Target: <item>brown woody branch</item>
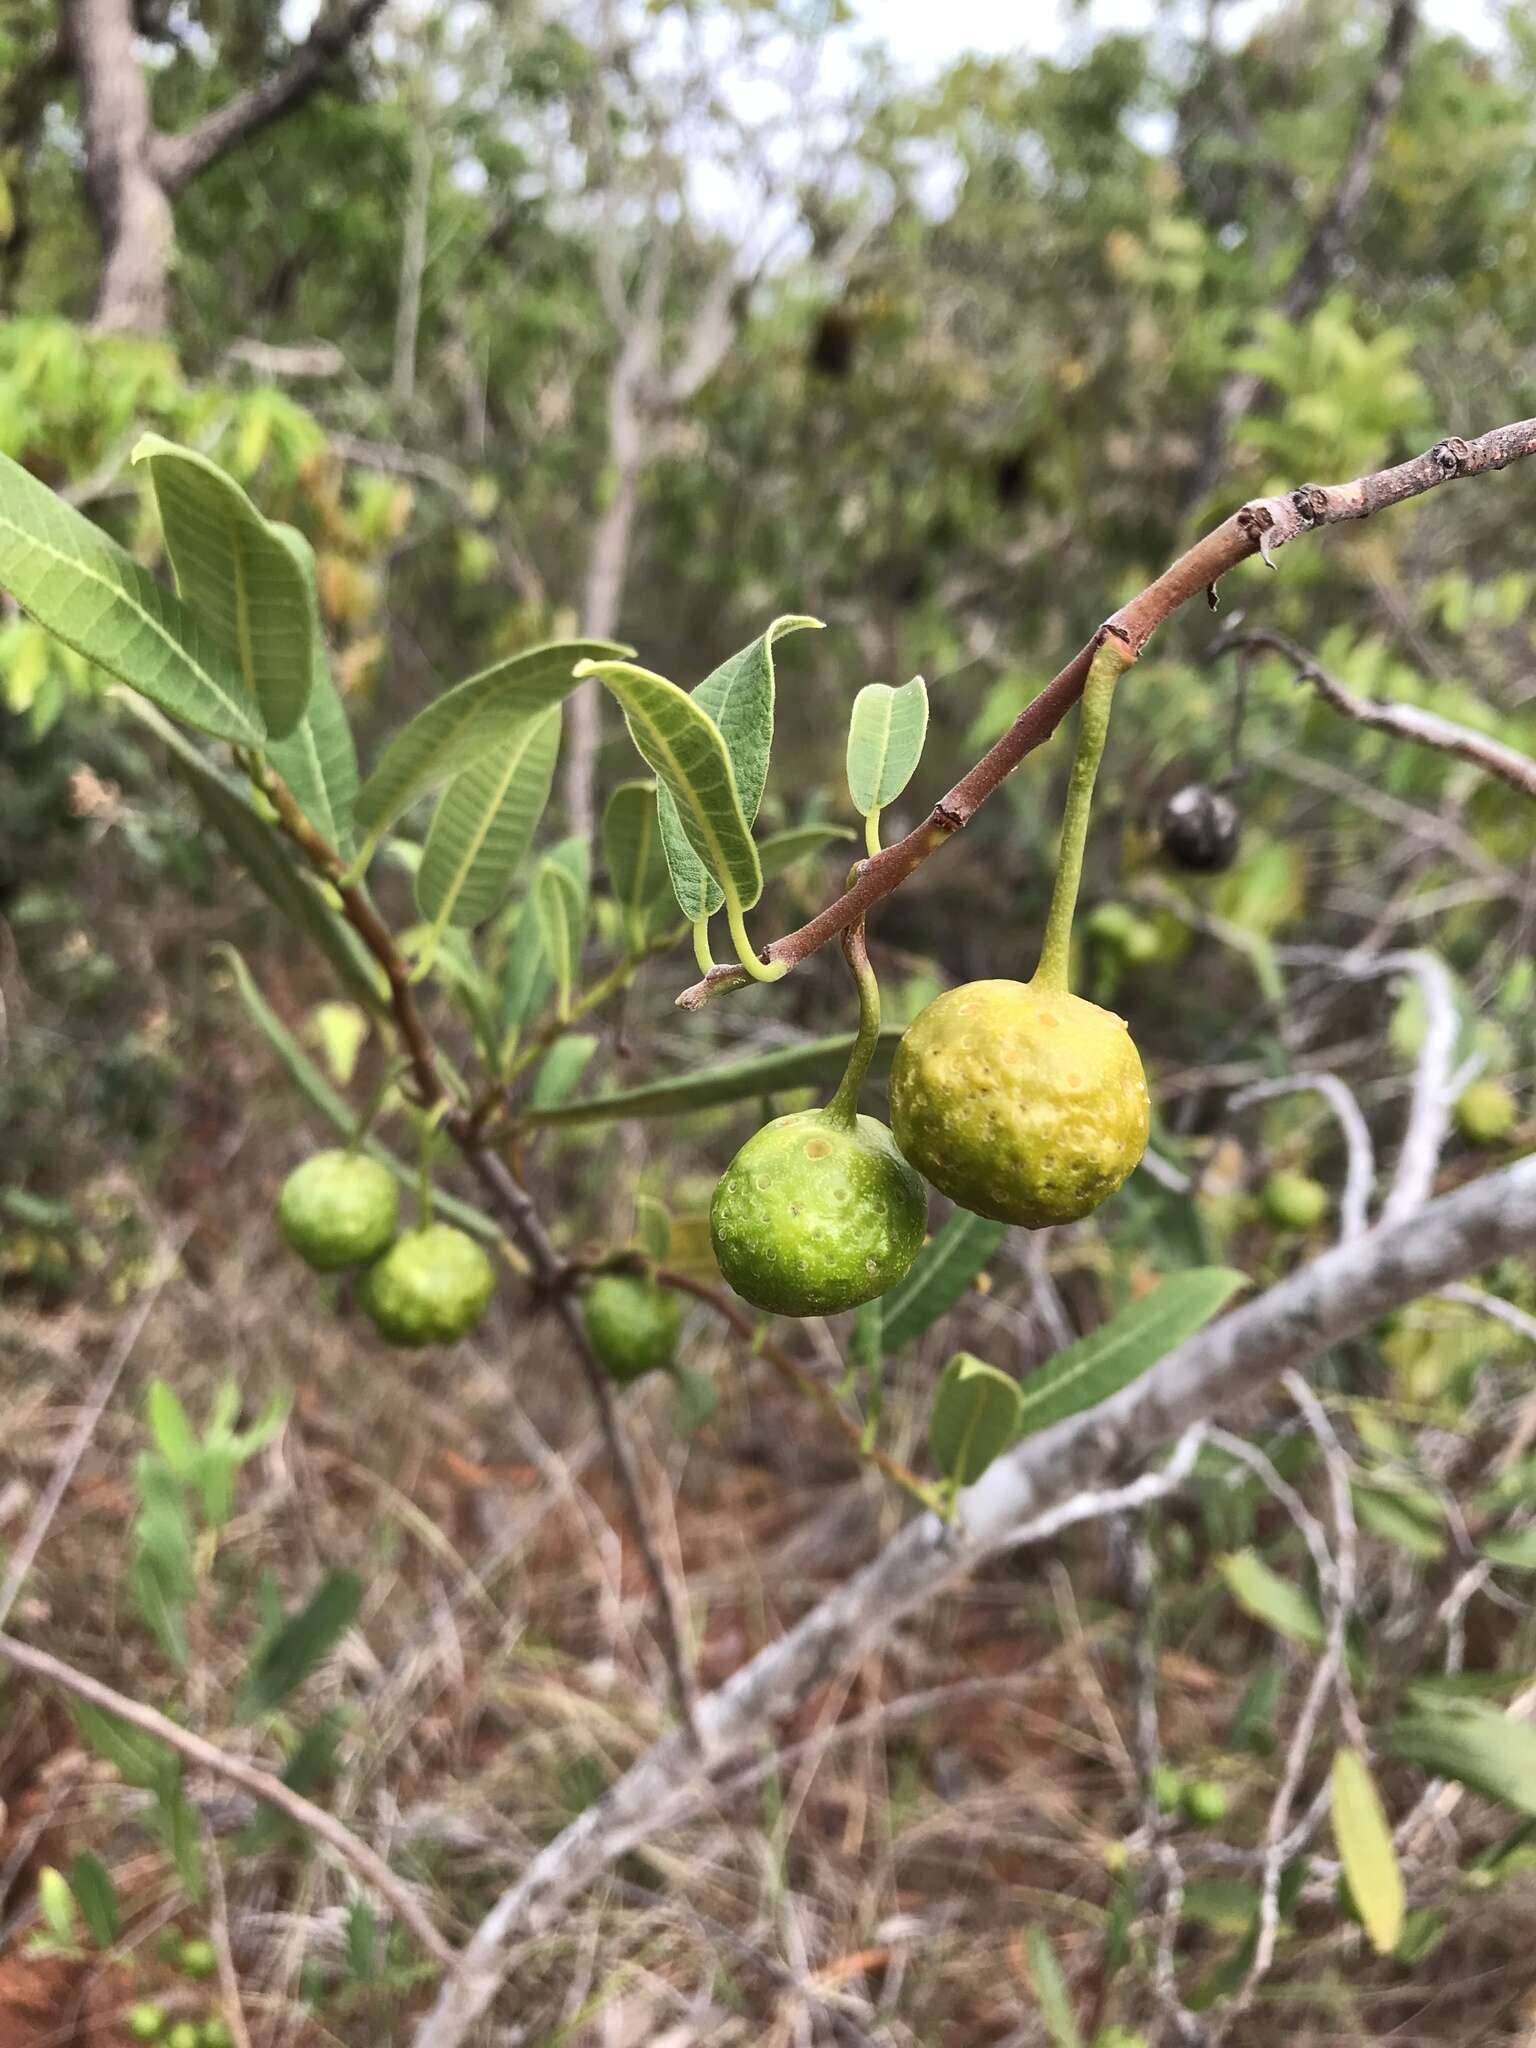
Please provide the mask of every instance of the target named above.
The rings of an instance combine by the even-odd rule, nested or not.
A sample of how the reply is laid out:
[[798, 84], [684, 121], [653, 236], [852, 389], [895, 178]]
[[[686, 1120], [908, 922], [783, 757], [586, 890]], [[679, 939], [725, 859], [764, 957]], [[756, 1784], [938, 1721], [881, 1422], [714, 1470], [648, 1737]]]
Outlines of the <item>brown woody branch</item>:
[[1319, 664], [1312, 654], [1282, 633], [1269, 629], [1235, 629], [1220, 636], [1208, 650], [1211, 658], [1237, 650], [1269, 650], [1293, 665], [1298, 682], [1311, 682], [1331, 707], [1360, 724], [1460, 758], [1506, 782], [1526, 796], [1536, 797], [1536, 760], [1488, 736], [1422, 709], [1358, 696]]
[[[1279, 496], [1251, 500], [1207, 534], [1110, 619], [1018, 716], [1011, 727], [936, 805], [915, 831], [858, 866], [851, 888], [808, 923], [761, 949], [761, 961], [793, 969], [902, 884], [921, 864], [958, 832], [1029, 753], [1046, 741], [1082, 691], [1094, 650], [1105, 632], [1121, 638], [1136, 660], [1157, 628], [1199, 593], [1212, 595], [1220, 578], [1257, 553], [1269, 564], [1274, 551], [1302, 535], [1373, 514], [1453, 480], [1496, 471], [1536, 454], [1536, 417], [1504, 425], [1470, 441], [1451, 435], [1411, 460], [1340, 485], [1305, 484]], [[746, 985], [750, 977], [741, 967], [721, 966], [681, 993], [676, 1004], [686, 1010], [699, 1010], [714, 997]]]

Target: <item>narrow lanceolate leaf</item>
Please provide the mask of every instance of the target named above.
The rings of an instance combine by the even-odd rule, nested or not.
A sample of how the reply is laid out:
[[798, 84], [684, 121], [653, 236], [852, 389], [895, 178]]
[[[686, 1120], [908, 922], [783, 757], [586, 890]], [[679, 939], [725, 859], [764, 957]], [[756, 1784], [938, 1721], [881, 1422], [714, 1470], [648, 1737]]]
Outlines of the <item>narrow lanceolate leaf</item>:
[[761, 869], [724, 740], [712, 717], [675, 685], [660, 676], [624, 661], [584, 664], [582, 672], [596, 675], [620, 702], [634, 744], [674, 802], [686, 838], [727, 901], [743, 912], [755, 905], [762, 888]]
[[1096, 1405], [1140, 1377], [1178, 1345], [1198, 1332], [1245, 1282], [1243, 1274], [1224, 1268], [1194, 1268], [1164, 1280], [1152, 1293], [1127, 1307], [1102, 1327], [1058, 1354], [1030, 1377], [1024, 1388], [1023, 1434], [1032, 1434]]
[[769, 835], [758, 843], [759, 859], [765, 884], [799, 862], [839, 842], [851, 841], [856, 836], [849, 828], [832, 825], [813, 824], [788, 828]]
[[929, 1444], [935, 1461], [943, 1475], [962, 1486], [972, 1484], [1015, 1439], [1020, 1409], [1020, 1391], [1016, 1380], [969, 1354], [962, 1353], [949, 1360], [935, 1390], [929, 1424]]
[[354, 1573], [340, 1569], [328, 1575], [302, 1610], [285, 1623], [261, 1652], [237, 1695], [234, 1712], [237, 1722], [247, 1722], [275, 1708], [305, 1680], [327, 1656], [356, 1617], [364, 1589], [362, 1580]]
[[[731, 762], [742, 813], [748, 827], [755, 821], [764, 789], [772, 747], [775, 711], [774, 642], [786, 633], [807, 628], [820, 629], [822, 622], [805, 615], [786, 615], [774, 621], [765, 633], [720, 665], [691, 694], [692, 701], [716, 722]], [[667, 864], [680, 908], [690, 923], [714, 913], [724, 901], [722, 890], [703, 862], [685, 826], [671, 791], [665, 786], [658, 792], [657, 809]]]
[[85, 1849], [76, 1856], [70, 1868], [69, 1881], [87, 1930], [98, 1947], [108, 1949], [118, 1940], [120, 1925], [117, 1896], [110, 1872], [93, 1852]]
[[132, 460], [149, 464], [166, 545], [181, 596], [235, 662], [248, 692], [258, 702], [269, 736], [281, 738], [293, 731], [303, 713], [311, 686], [316, 619], [313, 595], [296, 555], [234, 481], [206, 457], [148, 433], [135, 445]]
[[1371, 1944], [1378, 1954], [1392, 1953], [1402, 1936], [1406, 1905], [1404, 1884], [1393, 1843], [1392, 1835], [1373, 1776], [1365, 1759], [1352, 1747], [1337, 1751], [1331, 1772], [1333, 1833], [1349, 1889]]
[[899, 688], [876, 682], [862, 689], [854, 701], [847, 746], [847, 778], [853, 803], [862, 816], [883, 809], [902, 793], [919, 764], [926, 737], [929, 711], [926, 684], [920, 675]]
[[1422, 1708], [1396, 1721], [1390, 1733], [1392, 1753], [1435, 1774], [1456, 1780], [1481, 1794], [1528, 1815], [1536, 1815], [1536, 1727], [1475, 1701]]
[[[759, 1098], [785, 1090], [835, 1081], [845, 1069], [854, 1035], [845, 1034], [657, 1082], [571, 1102], [553, 1110], [530, 1113], [525, 1120], [538, 1125], [573, 1125], [632, 1119], [643, 1120], [681, 1116], [725, 1104]], [[870, 1070], [874, 1076], [887, 1072], [903, 1032], [894, 1028], [882, 1032]]]
[[1026, 1938], [1029, 1973], [1042, 2020], [1055, 2048], [1082, 2048], [1082, 2039], [1067, 1987], [1048, 1936], [1040, 1928], [1030, 1928]]
[[602, 831], [609, 889], [622, 914], [627, 942], [632, 953], [644, 950], [660, 907], [671, 908], [667, 894], [668, 872], [660, 834], [655, 783], [631, 780], [616, 787], [605, 808]]
[[1325, 1636], [1324, 1624], [1315, 1604], [1303, 1590], [1277, 1574], [1250, 1547], [1218, 1558], [1218, 1567], [1235, 1601], [1252, 1617], [1287, 1638], [1312, 1649], [1322, 1648]]
[[578, 968], [581, 944], [580, 924], [582, 908], [578, 887], [566, 868], [549, 858], [541, 867], [534, 886], [534, 902], [545, 956], [553, 976], [560, 1016], [568, 1016]]
[[[352, 852], [354, 807], [359, 786], [355, 743], [345, 708], [330, 672], [316, 601], [314, 606], [310, 690], [303, 717], [288, 736], [268, 743], [266, 754], [312, 824], [331, 845], [345, 856]], [[313, 551], [305, 537], [292, 527], [274, 522], [273, 529], [297, 560], [313, 598], [316, 574]]]
[[416, 879], [416, 899], [421, 913], [438, 928], [474, 926], [500, 907], [517, 866], [525, 854], [548, 801], [560, 736], [560, 714], [557, 708], [515, 726], [511, 734], [451, 781], [437, 804]]
[[215, 737], [247, 745], [260, 743], [264, 730], [259, 706], [247, 696], [238, 670], [215, 636], [176, 595], [161, 585], [108, 536], [6, 456], [0, 454], [0, 584], [35, 620], [67, 645], [180, 720]]
[[923, 1248], [905, 1278], [883, 1298], [883, 1345], [887, 1354], [915, 1340], [956, 1304], [995, 1253], [1006, 1234], [1006, 1225], [957, 1210]]
[[517, 1035], [542, 1004], [553, 984], [534, 898], [531, 890], [519, 907], [508, 940], [502, 979], [501, 1027], [504, 1035], [514, 1046]]
[[511, 731], [512, 727], [561, 703], [576, 685], [572, 671], [578, 663], [630, 651], [607, 641], [578, 640], [551, 643], [520, 652], [447, 691], [417, 714], [389, 744], [357, 796], [356, 819], [361, 831], [377, 836], [417, 798], [448, 781]]
[[555, 1107], [569, 1097], [598, 1048], [600, 1040], [593, 1034], [568, 1033], [556, 1041], [538, 1067], [528, 1096], [534, 1108]]

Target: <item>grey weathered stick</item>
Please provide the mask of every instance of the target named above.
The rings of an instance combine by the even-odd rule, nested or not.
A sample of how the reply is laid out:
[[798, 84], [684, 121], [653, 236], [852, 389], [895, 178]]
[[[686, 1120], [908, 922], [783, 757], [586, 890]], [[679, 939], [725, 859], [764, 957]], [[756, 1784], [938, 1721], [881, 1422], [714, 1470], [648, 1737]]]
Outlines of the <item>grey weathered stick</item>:
[[[887, 1636], [897, 1624], [989, 1554], [1060, 1525], [1075, 1498], [1223, 1405], [1254, 1392], [1286, 1368], [1298, 1368], [1394, 1309], [1536, 1243], [1536, 1162], [1533, 1157], [1431, 1203], [1402, 1225], [1382, 1228], [1334, 1249], [1180, 1347], [1140, 1380], [1097, 1408], [1023, 1441], [962, 1495], [954, 1527], [925, 1514], [911, 1522], [875, 1560], [699, 1704], [698, 1718], [707, 1756], [718, 1762], [739, 1751], [834, 1670]], [[705, 1768], [681, 1733], [655, 1746], [598, 1802], [538, 1854], [488, 1912], [416, 2033], [414, 2048], [457, 2048], [497, 1994], [514, 1941], [554, 1925], [569, 1900], [628, 1849], [674, 1823], [696, 1796]]]

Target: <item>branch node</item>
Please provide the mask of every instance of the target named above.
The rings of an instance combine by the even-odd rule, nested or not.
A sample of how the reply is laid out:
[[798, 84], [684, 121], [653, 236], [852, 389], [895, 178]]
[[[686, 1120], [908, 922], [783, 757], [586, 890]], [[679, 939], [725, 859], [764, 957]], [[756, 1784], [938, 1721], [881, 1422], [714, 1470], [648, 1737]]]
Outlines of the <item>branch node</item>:
[[1449, 436], [1432, 446], [1429, 456], [1441, 472], [1442, 477], [1448, 480], [1458, 475], [1470, 452], [1468, 444], [1461, 436]]
[[1303, 484], [1290, 493], [1290, 500], [1305, 528], [1315, 527], [1325, 519], [1328, 508], [1328, 493], [1324, 487], [1316, 484]]
[[955, 810], [943, 803], [934, 804], [931, 816], [933, 825], [946, 833], [953, 833], [962, 829], [965, 821]]

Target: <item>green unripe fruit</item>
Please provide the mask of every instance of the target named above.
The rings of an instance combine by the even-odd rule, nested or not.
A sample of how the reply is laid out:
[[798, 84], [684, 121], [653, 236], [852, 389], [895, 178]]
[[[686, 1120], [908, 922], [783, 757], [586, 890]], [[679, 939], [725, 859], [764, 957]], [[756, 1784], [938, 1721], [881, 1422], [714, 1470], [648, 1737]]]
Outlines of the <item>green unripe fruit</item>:
[[177, 1966], [184, 1975], [197, 1979], [205, 1978], [214, 1974], [217, 1968], [217, 1956], [212, 1944], [204, 1939], [191, 1939], [182, 1943], [177, 1954]]
[[1313, 1178], [1294, 1170], [1283, 1169], [1269, 1176], [1264, 1185], [1262, 1200], [1265, 1213], [1277, 1229], [1299, 1232], [1310, 1231], [1322, 1221], [1329, 1209], [1329, 1196], [1325, 1187]]
[[382, 1335], [399, 1345], [415, 1348], [462, 1339], [479, 1322], [494, 1292], [495, 1272], [487, 1255], [473, 1239], [450, 1225], [434, 1225], [404, 1234], [367, 1273], [360, 1295], [366, 1312]]
[[165, 2016], [161, 2008], [148, 2002], [132, 2006], [126, 2017], [127, 2029], [135, 2040], [151, 2041], [159, 2036], [164, 2026]]
[[1122, 1185], [1146, 1151], [1151, 1107], [1142, 1063], [1122, 1019], [1063, 990], [990, 979], [966, 985], [936, 998], [911, 1026], [897, 1049], [890, 1086], [893, 1131], [903, 1154], [940, 1191], [974, 1214], [1034, 1228], [1074, 1221], [1092, 1212]]
[[1143, 921], [1126, 904], [1110, 901], [1099, 905], [1084, 919], [1082, 928], [1089, 937], [1113, 948], [1125, 948], [1132, 934]]
[[1229, 1810], [1229, 1801], [1225, 1790], [1213, 1781], [1201, 1780], [1187, 1785], [1183, 1791], [1181, 1803], [1185, 1816], [1197, 1825], [1215, 1826], [1225, 1819]]
[[173, 1923], [161, 1929], [156, 1939], [156, 1953], [161, 1962], [174, 1964], [179, 1956], [180, 1950], [185, 1938], [180, 1927]]
[[1139, 2032], [1114, 2025], [1101, 2031], [1094, 2037], [1093, 2048], [1148, 2048], [1146, 2037]]
[[1458, 1129], [1471, 1143], [1494, 1146], [1508, 1137], [1518, 1119], [1517, 1105], [1510, 1091], [1500, 1082], [1488, 1079], [1472, 1082], [1458, 1098], [1454, 1107], [1454, 1117]]
[[825, 1315], [847, 1310], [885, 1293], [905, 1275], [922, 1246], [928, 1205], [921, 1180], [899, 1153], [890, 1131], [874, 1118], [858, 1115], [851, 1126], [827, 1111], [793, 1113], [769, 1123], [742, 1147], [718, 1184], [710, 1211], [711, 1238], [720, 1270], [737, 1293], [757, 1308], [793, 1316]]
[[610, 1378], [625, 1386], [647, 1373], [672, 1365], [682, 1321], [682, 1305], [673, 1291], [633, 1275], [612, 1273], [600, 1275], [585, 1293], [582, 1304], [585, 1327], [595, 1353]]
[[1170, 1816], [1180, 1808], [1184, 1788], [1183, 1780], [1177, 1771], [1165, 1764], [1159, 1764], [1154, 1770], [1151, 1783], [1154, 1804], [1159, 1812]]
[[190, 2021], [182, 2021], [173, 2026], [166, 2038], [166, 2048], [200, 2048], [199, 2027]]
[[1140, 965], [1154, 962], [1160, 957], [1162, 949], [1161, 937], [1156, 927], [1146, 920], [1135, 919], [1122, 945], [1125, 957], [1131, 963]]
[[233, 2048], [233, 2034], [227, 2023], [222, 2017], [214, 2016], [205, 2021], [201, 2028], [199, 2038], [199, 2048]]
[[389, 1170], [371, 1157], [335, 1149], [312, 1156], [286, 1178], [279, 1201], [278, 1218], [283, 1237], [308, 1265], [319, 1272], [332, 1272], [370, 1262], [386, 1249], [397, 1232], [399, 1212], [399, 1187]]

